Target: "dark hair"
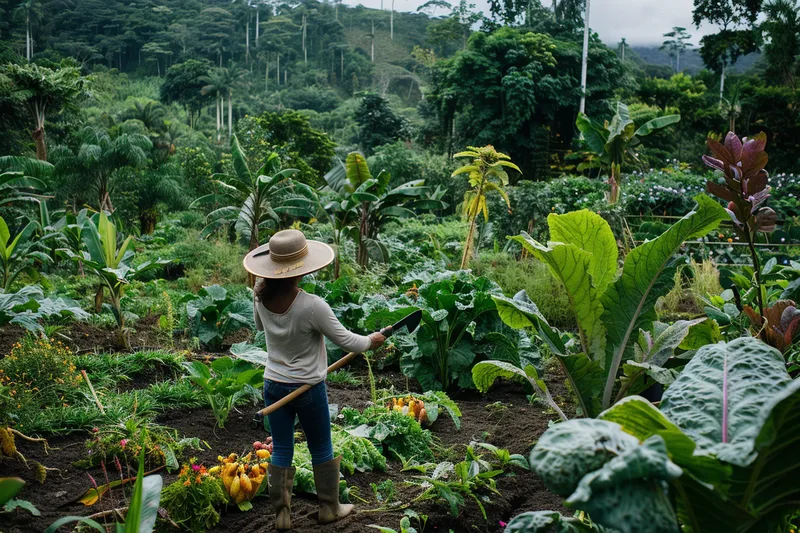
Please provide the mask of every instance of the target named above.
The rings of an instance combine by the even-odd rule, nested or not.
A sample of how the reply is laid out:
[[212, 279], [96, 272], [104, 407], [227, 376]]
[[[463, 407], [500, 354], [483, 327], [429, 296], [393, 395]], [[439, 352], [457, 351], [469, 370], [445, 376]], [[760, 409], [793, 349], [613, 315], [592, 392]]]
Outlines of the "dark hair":
[[262, 278], [257, 281], [254, 288], [257, 300], [263, 303], [273, 298], [277, 294], [291, 287], [295, 283], [296, 277], [289, 277], [291, 278], [270, 279]]

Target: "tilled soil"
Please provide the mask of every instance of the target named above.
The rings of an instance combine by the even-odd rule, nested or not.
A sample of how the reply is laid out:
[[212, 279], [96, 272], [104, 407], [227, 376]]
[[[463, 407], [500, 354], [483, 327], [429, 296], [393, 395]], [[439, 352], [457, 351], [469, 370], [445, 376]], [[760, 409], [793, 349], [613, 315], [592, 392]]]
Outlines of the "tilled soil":
[[[91, 486], [89, 475], [99, 484], [105, 484], [105, 475], [99, 467], [86, 471], [71, 464], [85, 456], [84, 444], [86, 435], [50, 439], [51, 452], [45, 455], [41, 446], [18, 439], [17, 443], [23, 454], [48, 466], [61, 468], [61, 472], [51, 472], [43, 486], [33, 479], [33, 471], [15, 463], [4, 463], [2, 474], [22, 477], [28, 483], [19, 497], [31, 501], [42, 513], [42, 517], [33, 517], [20, 510], [0, 519], [0, 532], [40, 532], [58, 518], [68, 515], [84, 516], [125, 505], [123, 492], [118, 488], [92, 508], [73, 502]], [[539, 406], [529, 404], [520, 386], [515, 384], [500, 384], [485, 397], [472, 392], [454, 396], [462, 412], [461, 430], [457, 430], [445, 413], [430, 427], [445, 456], [451, 460], [463, 460], [465, 448], [471, 441], [489, 442], [525, 456], [553, 417]], [[508, 475], [498, 479], [497, 487], [502, 496], [492, 496], [490, 504], [486, 505], [487, 519], [483, 519], [477, 506], [470, 501], [457, 517], [451, 516], [446, 506], [429, 502], [417, 502], [410, 505], [415, 511], [429, 516], [427, 532], [501, 532], [501, 523], [524, 511], [549, 509], [562, 510], [561, 498], [548, 492], [534, 473], [516, 468]], [[158, 422], [176, 428], [182, 435], [199, 437], [211, 447], [195, 454], [202, 463], [210, 466], [216, 463], [216, 455], [248, 451], [254, 440], [264, 440], [264, 429], [251, 429], [252, 409], [232, 414], [224, 429], [214, 428], [214, 418], [209, 409], [179, 409], [160, 416]], [[370, 485], [388, 478], [393, 480], [401, 501], [408, 504], [420, 493], [420, 489], [403, 483], [413, 474], [401, 471], [400, 462], [389, 460], [386, 472], [366, 472], [347, 477], [348, 484], [357, 488], [356, 494], [365, 501], [355, 500], [357, 512], [338, 523], [328, 527], [330, 531], [355, 532], [373, 531], [366, 525], [375, 524], [398, 529], [403, 510], [380, 510]], [[215, 531], [234, 531], [238, 533], [275, 531], [273, 514], [266, 496], [253, 501], [254, 509], [246, 513], [231, 505], [225, 513]], [[293, 530], [300, 533], [324, 530], [316, 521], [317, 504], [314, 495], [296, 495], [293, 501]], [[369, 402], [369, 387], [329, 385], [329, 403], [363, 409]], [[384, 382], [401, 386], [405, 380], [399, 372], [383, 371], [377, 377]], [[557, 379], [548, 384], [556, 398], [565, 392]], [[176, 474], [161, 471], [165, 485], [176, 479]], [[116, 472], [108, 472], [111, 481], [120, 477]]]

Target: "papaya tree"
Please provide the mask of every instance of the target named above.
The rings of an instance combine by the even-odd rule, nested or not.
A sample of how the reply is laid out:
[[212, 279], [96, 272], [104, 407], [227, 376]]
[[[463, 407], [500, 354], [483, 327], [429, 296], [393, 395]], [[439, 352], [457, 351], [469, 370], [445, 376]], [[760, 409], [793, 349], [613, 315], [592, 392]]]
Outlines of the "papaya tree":
[[618, 201], [620, 192], [621, 174], [621, 168], [628, 158], [637, 159], [634, 149], [642, 143], [641, 138], [680, 121], [680, 115], [676, 114], [654, 118], [637, 128], [630, 116], [629, 108], [621, 102], [617, 102], [613, 109], [615, 113], [611, 121], [601, 124], [582, 113], [579, 113], [576, 123], [588, 148], [595, 156], [602, 166], [607, 167], [610, 173], [608, 181], [610, 188], [608, 195], [609, 203], [614, 205]]
[[511, 162], [509, 156], [496, 151], [491, 144], [481, 148], [468, 146], [466, 151], [455, 154], [453, 158], [471, 158], [470, 162], [454, 171], [452, 177], [467, 173], [470, 187], [465, 193], [462, 208], [462, 213], [469, 223], [469, 229], [464, 247], [461, 265], [462, 270], [467, 268], [473, 250], [478, 216], [482, 213], [484, 217], [484, 222], [488, 222], [489, 216], [486, 198], [489, 193], [496, 192], [502, 197], [510, 210], [510, 201], [503, 188], [509, 182], [505, 167], [521, 172], [517, 165]]

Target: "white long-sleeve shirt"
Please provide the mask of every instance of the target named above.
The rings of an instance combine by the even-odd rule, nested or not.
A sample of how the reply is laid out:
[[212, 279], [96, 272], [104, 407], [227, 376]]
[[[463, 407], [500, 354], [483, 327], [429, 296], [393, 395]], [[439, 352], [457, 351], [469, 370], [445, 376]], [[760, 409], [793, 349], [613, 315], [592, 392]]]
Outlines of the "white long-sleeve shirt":
[[271, 312], [258, 300], [254, 300], [254, 315], [257, 329], [265, 331], [268, 358], [263, 378], [278, 382], [289, 383], [315, 384], [324, 380], [327, 374], [327, 354], [323, 335], [345, 351], [352, 352], [364, 352], [371, 346], [371, 338], [350, 332], [340, 323], [327, 303], [319, 297], [300, 291], [294, 301], [286, 311], [280, 314]]

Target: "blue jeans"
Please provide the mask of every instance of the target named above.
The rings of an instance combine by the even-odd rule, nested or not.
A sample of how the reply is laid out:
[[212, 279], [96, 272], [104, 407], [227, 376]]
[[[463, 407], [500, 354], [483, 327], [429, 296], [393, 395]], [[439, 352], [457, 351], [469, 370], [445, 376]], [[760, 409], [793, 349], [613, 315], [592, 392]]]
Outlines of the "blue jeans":
[[[271, 464], [282, 467], [291, 467], [294, 449], [294, 424], [296, 415], [304, 431], [312, 458], [312, 465], [322, 464], [334, 458], [331, 439], [330, 418], [326, 386], [324, 380], [291, 402], [268, 415], [273, 441], [273, 452], [271, 456]], [[264, 395], [265, 406], [269, 406], [303, 385], [282, 383], [264, 379]]]

